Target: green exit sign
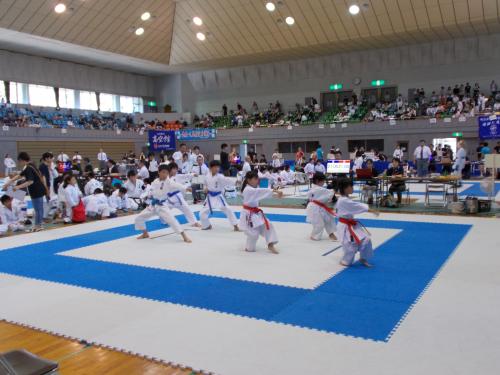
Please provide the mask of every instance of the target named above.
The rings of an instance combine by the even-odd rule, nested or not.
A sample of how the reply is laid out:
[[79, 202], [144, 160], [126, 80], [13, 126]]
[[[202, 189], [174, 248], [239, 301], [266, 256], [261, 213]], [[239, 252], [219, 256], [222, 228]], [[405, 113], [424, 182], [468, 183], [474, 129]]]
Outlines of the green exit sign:
[[158, 104], [154, 101], [149, 101], [148, 100], [147, 105], [151, 107], [156, 107], [157, 105]]
[[457, 137], [462, 137], [463, 135], [463, 133], [461, 132], [456, 132], [452, 133], [452, 136]]
[[335, 83], [337, 84], [331, 84], [329, 87], [330, 91], [333, 91], [338, 90], [343, 88], [343, 85], [339, 83]]
[[377, 87], [385, 85], [385, 80], [373, 80], [371, 83], [371, 85]]
[[248, 140], [244, 140], [243, 139], [242, 144], [248, 144]]

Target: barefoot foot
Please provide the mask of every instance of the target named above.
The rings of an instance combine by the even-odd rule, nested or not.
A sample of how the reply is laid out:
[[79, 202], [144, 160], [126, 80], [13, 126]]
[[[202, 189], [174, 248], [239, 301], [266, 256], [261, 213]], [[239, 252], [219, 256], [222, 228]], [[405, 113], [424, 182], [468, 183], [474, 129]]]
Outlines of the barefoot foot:
[[141, 239], [145, 239], [149, 238], [149, 234], [146, 232], [144, 233], [143, 233], [138, 237], [136, 238], [140, 240]]
[[360, 261], [359, 262], [364, 266], [368, 268], [372, 268], [374, 266], [368, 262], [368, 261], [364, 259], [360, 259]]
[[199, 228], [201, 228], [201, 224], [197, 222], [197, 223], [192, 224], [192, 227]]
[[334, 235], [333, 233], [329, 235], [329, 238], [333, 241], [338, 241], [337, 236], [336, 238], [335, 233]]
[[184, 242], [188, 243], [192, 243], [192, 240], [184, 233], [186, 232], [182, 232], [181, 235], [183, 239]]
[[345, 264], [342, 260], [339, 264], [344, 267], [350, 267], [350, 265], [346, 263]]
[[268, 249], [271, 253], [275, 254], [279, 254], [279, 251], [275, 248], [274, 244], [270, 244], [268, 245]]
[[238, 226], [239, 225], [234, 225], [234, 230], [235, 232], [239, 232], [240, 230]]
[[212, 227], [210, 224], [208, 227], [204, 228], [201, 229], [203, 230], [211, 230], [212, 228]]

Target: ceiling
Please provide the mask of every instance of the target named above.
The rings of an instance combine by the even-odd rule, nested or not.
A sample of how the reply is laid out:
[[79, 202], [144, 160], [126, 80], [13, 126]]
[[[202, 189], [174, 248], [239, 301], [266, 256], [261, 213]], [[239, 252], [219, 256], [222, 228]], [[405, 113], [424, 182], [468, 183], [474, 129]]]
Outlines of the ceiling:
[[[55, 0], [0, 0], [0, 28], [7, 29], [115, 54], [122, 64], [130, 57], [165, 66], [165, 72], [209, 69], [331, 54], [353, 50], [379, 48], [500, 32], [500, 0], [291, 0], [273, 1], [278, 4], [274, 12], [268, 12], [265, 7], [266, 0], [63, 0], [70, 10], [62, 14], [54, 13]], [[356, 17], [349, 14], [348, 7], [355, 3], [361, 6], [361, 11]], [[155, 17], [148, 21], [140, 21], [140, 15], [147, 10]], [[191, 20], [195, 15], [204, 20], [203, 26], [195, 26]], [[289, 27], [282, 20], [288, 16], [295, 17], [295, 24]], [[204, 32], [208, 36], [204, 42], [198, 41], [196, 32]], [[141, 26], [145, 28], [143, 36], [135, 36], [134, 29]]]

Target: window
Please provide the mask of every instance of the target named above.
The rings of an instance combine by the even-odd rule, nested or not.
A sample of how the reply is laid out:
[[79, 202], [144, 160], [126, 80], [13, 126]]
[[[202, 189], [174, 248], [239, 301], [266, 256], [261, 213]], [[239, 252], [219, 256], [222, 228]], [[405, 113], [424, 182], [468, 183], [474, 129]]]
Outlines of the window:
[[51, 107], [56, 107], [55, 93], [53, 87], [47, 86], [29, 84], [28, 87], [29, 103], [34, 106]]
[[134, 111], [134, 104], [133, 97], [124, 96], [120, 96], [120, 112], [127, 113], [133, 113]]
[[99, 97], [100, 97], [100, 110], [106, 112], [112, 112], [116, 111], [115, 101], [114, 99], [114, 95], [110, 94], [105, 94], [101, 93]]
[[76, 108], [75, 104], [75, 90], [67, 89], [59, 89], [59, 106], [62, 108]]
[[97, 106], [96, 96], [95, 92], [84, 91], [80, 91], [80, 104], [79, 108], [82, 109], [87, 110], [91, 110], [95, 111], [98, 109]]
[[279, 142], [278, 145], [278, 149], [280, 153], [294, 153], [297, 151], [298, 147], [301, 147], [304, 152], [307, 153], [315, 152], [319, 145], [319, 141], [313, 141], [311, 142]]
[[143, 113], [144, 109], [144, 103], [143, 98], [139, 97], [134, 97], [133, 100], [133, 105], [134, 107], [133, 112], [136, 113]]
[[374, 150], [380, 151], [384, 151], [384, 139], [371, 139], [367, 140], [349, 140], [348, 143], [348, 148], [349, 152], [353, 152], [356, 148], [358, 149], [362, 147], [367, 151]]
[[26, 84], [14, 82], [10, 82], [10, 99], [11, 103], [16, 104], [27, 104], [29, 103], [27, 95], [27, 91]]
[[0, 81], [0, 102], [6, 102], [7, 100], [6, 96], [5, 87], [4, 81]]

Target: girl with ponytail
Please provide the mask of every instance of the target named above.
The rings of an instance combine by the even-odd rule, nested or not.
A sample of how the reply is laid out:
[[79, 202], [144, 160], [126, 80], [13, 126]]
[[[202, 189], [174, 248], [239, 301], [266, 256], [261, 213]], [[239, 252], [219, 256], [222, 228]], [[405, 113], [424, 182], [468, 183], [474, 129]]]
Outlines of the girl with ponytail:
[[255, 252], [257, 241], [260, 235], [265, 239], [270, 253], [279, 254], [274, 245], [278, 242], [277, 235], [272, 224], [267, 218], [261, 208], [259, 208], [259, 202], [263, 199], [269, 198], [275, 194], [279, 199], [284, 194], [280, 191], [276, 191], [266, 188], [259, 188], [259, 179], [257, 171], [249, 171], [246, 175], [242, 185], [241, 192], [243, 199], [243, 209], [240, 215], [240, 222], [239, 227], [244, 231], [247, 238], [245, 250], [248, 252]]

